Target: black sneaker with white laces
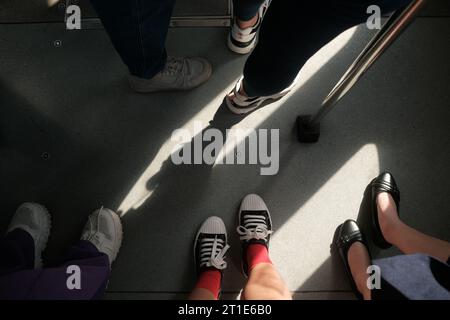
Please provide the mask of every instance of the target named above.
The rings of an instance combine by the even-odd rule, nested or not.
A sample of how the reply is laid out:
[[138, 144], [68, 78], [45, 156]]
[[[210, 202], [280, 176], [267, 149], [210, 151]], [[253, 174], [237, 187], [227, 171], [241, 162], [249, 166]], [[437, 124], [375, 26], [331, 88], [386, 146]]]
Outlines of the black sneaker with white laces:
[[250, 244], [261, 244], [269, 248], [270, 236], [273, 233], [272, 228], [272, 223], [269, 211], [265, 203], [262, 198], [255, 194], [250, 194], [245, 196], [241, 203], [239, 211], [239, 226], [237, 227], [237, 231], [240, 237], [242, 248], [242, 272], [248, 278], [247, 249]]
[[196, 237], [194, 247], [194, 254], [197, 274], [199, 274], [203, 271], [213, 268], [222, 272], [227, 267], [227, 263], [225, 261], [225, 255], [230, 246], [227, 243], [227, 235], [226, 228], [223, 221], [218, 217], [213, 216], [207, 219], [201, 226]]

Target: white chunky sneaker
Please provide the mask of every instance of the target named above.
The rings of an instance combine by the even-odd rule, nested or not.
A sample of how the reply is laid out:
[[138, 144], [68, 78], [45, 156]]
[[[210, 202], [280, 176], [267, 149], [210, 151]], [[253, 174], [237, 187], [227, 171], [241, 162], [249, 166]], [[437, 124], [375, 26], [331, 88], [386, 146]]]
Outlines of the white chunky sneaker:
[[116, 258], [122, 242], [122, 225], [119, 216], [112, 210], [102, 207], [94, 212], [90, 215], [82, 233], [81, 240], [86, 240], [91, 242], [101, 252], [106, 254], [109, 258], [110, 265]]
[[163, 91], [187, 90], [195, 88], [208, 80], [212, 73], [212, 66], [206, 59], [200, 58], [172, 57], [170, 55], [163, 70], [150, 79], [141, 78], [131, 75], [129, 77], [129, 82], [130, 86], [134, 91], [142, 93], [147, 93]]
[[257, 39], [257, 35], [261, 25], [262, 21], [267, 10], [270, 5], [271, 0], [266, 0], [261, 6], [258, 12], [258, 19], [254, 26], [248, 28], [242, 29], [239, 26], [235, 18], [233, 19], [229, 34], [227, 43], [230, 50], [236, 53], [241, 54], [246, 54], [250, 52], [256, 45]]
[[250, 97], [241, 93], [243, 78], [242, 76], [237, 82], [235, 86], [231, 92], [226, 95], [225, 100], [226, 104], [230, 111], [236, 114], [246, 114], [266, 105], [276, 101], [280, 99], [290, 92], [295, 85], [297, 81], [297, 79], [287, 88], [273, 95], [267, 96], [262, 96]]
[[34, 241], [35, 249], [35, 258], [34, 260], [35, 268], [42, 268], [42, 253], [46, 246], [49, 237], [51, 225], [51, 219], [50, 215], [45, 207], [36, 203], [23, 203], [16, 211], [7, 230], [8, 233], [16, 229], [20, 229], [25, 231], [30, 234]]
[[225, 259], [225, 254], [230, 247], [227, 243], [227, 235], [226, 228], [223, 221], [218, 217], [213, 216], [207, 219], [201, 226], [195, 239], [194, 248], [194, 255], [197, 273], [199, 273], [206, 268], [214, 268], [220, 271], [224, 270], [227, 266]]
[[269, 211], [262, 198], [255, 194], [250, 194], [245, 196], [241, 203], [239, 211], [239, 225], [237, 228], [237, 232], [240, 237], [242, 248], [242, 271], [244, 275], [248, 277], [247, 253], [247, 249], [250, 244], [255, 244], [255, 243], [264, 245], [268, 248], [269, 247], [270, 235], [273, 233], [272, 228], [272, 223]]

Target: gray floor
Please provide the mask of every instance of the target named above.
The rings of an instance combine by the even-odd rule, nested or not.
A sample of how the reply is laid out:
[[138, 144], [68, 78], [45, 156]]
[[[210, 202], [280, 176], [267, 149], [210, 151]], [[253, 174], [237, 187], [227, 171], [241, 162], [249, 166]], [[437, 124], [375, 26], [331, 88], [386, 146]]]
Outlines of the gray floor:
[[[114, 265], [107, 298], [168, 298], [185, 297], [195, 281], [192, 257], [192, 242], [197, 228], [206, 217], [217, 214], [226, 222], [231, 240], [230, 263], [225, 275], [224, 290], [227, 298], [235, 298], [245, 281], [239, 272], [239, 247], [235, 233], [236, 210], [242, 197], [254, 191], [265, 199], [272, 213], [275, 231], [271, 247], [271, 256], [297, 299], [351, 299], [344, 272], [329, 247], [335, 228], [347, 218], [357, 218], [364, 223], [367, 209], [363, 194], [368, 182], [381, 171], [388, 169], [394, 173], [402, 191], [402, 217], [410, 225], [442, 239], [450, 240], [450, 178], [450, 123], [449, 47], [450, 18], [419, 18], [344, 99], [323, 125], [323, 136], [317, 145], [299, 145], [295, 138], [294, 121], [296, 115], [315, 111], [322, 99], [370, 37], [364, 28], [356, 28], [348, 31], [316, 55], [301, 73], [300, 83], [289, 96], [244, 118], [232, 115], [222, 107], [222, 98], [240, 75], [246, 58], [229, 53], [225, 45], [226, 29], [171, 29], [167, 49], [173, 54], [202, 55], [214, 64], [214, 75], [208, 83], [191, 92], [144, 95], [132, 93], [125, 82], [126, 71], [102, 29], [67, 33], [60, 24], [18, 25], [0, 25], [0, 156], [2, 212], [0, 216], [0, 231], [4, 232], [16, 206], [25, 201], [37, 201], [46, 205], [53, 215], [53, 230], [44, 259], [50, 265], [56, 265], [67, 247], [77, 239], [89, 213], [101, 205], [120, 211], [123, 217], [125, 239], [119, 256]], [[280, 172], [274, 176], [260, 176], [258, 165], [174, 166], [170, 160], [172, 130], [179, 128], [191, 128], [195, 119], [222, 130], [231, 126], [246, 128], [280, 128]], [[373, 251], [375, 257], [397, 254], [396, 249], [383, 252]], [[60, 40], [62, 45], [55, 48], [54, 40]]]

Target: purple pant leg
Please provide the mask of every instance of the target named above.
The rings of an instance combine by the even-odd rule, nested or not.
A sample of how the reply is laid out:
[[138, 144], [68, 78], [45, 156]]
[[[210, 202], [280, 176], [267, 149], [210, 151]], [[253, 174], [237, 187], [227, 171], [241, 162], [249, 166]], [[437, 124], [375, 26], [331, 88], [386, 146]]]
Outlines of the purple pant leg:
[[[106, 288], [110, 272], [110, 264], [107, 256], [96, 249], [89, 241], [80, 241], [70, 249], [66, 257], [64, 265], [57, 267], [38, 270], [23, 268], [23, 264], [15, 267], [23, 269], [0, 275], [0, 299], [93, 299], [100, 298], [103, 294]], [[81, 288], [69, 289], [67, 284], [68, 278], [73, 274], [67, 273], [67, 268], [74, 265], [79, 267], [80, 271], [80, 280]], [[4, 250], [6, 250], [5, 246], [15, 247], [10, 241], [5, 243], [4, 239], [0, 241], [0, 247]], [[2, 260], [0, 263], [0, 271], [3, 270], [3, 265], [10, 264]]]
[[26, 231], [19, 229], [15, 229], [8, 233], [4, 238], [0, 238], [0, 277], [18, 271], [29, 269], [34, 269], [34, 240]]

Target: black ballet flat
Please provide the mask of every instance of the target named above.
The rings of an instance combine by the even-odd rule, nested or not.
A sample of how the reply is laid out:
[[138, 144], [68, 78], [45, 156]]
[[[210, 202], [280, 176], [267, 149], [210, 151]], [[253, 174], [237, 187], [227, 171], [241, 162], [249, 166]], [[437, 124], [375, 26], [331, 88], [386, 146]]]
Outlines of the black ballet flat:
[[348, 252], [353, 243], [357, 242], [361, 242], [367, 249], [370, 257], [370, 253], [368, 247], [363, 235], [359, 228], [358, 224], [353, 220], [346, 220], [343, 224], [339, 226], [336, 232], [337, 236], [334, 241], [334, 246], [338, 251], [341, 259], [343, 263], [349, 280], [353, 291], [356, 296], [359, 300], [363, 300], [363, 296], [358, 290], [355, 282], [351, 273], [350, 267], [348, 261]]
[[399, 212], [400, 192], [394, 178], [389, 172], [385, 172], [380, 174], [377, 178], [373, 179], [371, 183], [371, 199], [372, 203], [371, 210], [371, 216], [373, 235], [373, 242], [380, 248], [385, 249], [389, 248], [393, 245], [387, 241], [384, 237], [379, 223], [376, 198], [379, 193], [386, 192], [390, 194], [393, 198], [397, 208], [397, 212]]

